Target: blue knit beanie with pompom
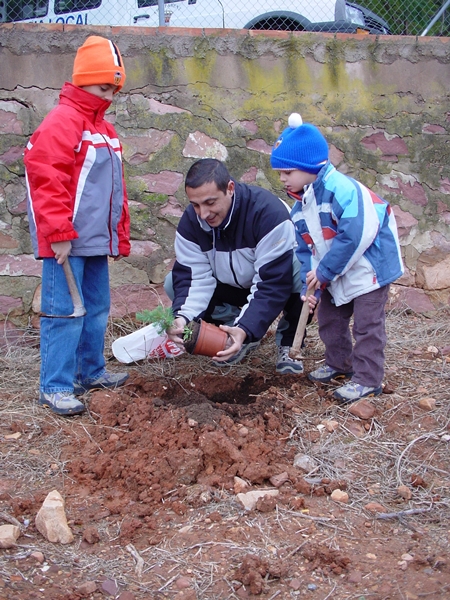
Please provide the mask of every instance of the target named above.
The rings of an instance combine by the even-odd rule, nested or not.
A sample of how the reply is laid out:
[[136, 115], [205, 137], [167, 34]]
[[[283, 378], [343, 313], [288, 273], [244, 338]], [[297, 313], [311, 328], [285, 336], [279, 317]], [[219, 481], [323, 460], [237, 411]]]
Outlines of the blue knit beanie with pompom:
[[327, 141], [316, 126], [308, 123], [303, 123], [302, 117], [297, 113], [292, 113], [289, 118], [288, 123], [288, 127], [284, 130], [275, 143], [271, 155], [271, 165], [273, 169], [280, 170], [291, 170], [296, 169], [313, 174], [317, 174], [328, 160], [329, 151]]

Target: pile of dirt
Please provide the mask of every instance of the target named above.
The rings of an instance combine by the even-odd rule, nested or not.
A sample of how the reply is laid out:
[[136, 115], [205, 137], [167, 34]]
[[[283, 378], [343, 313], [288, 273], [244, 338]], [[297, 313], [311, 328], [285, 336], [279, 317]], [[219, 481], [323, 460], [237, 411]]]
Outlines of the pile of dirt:
[[[113, 391], [99, 391], [92, 394], [89, 410], [96, 421], [93, 441], [80, 440], [70, 447], [71, 460], [67, 463], [70, 477], [89, 491], [89, 496], [115, 514], [121, 514], [124, 518], [121, 529], [121, 538], [129, 537], [128, 521], [143, 517], [143, 523], [139, 523], [139, 535], [147, 536], [145, 518], [150, 517], [163, 500], [166, 510], [179, 511], [202, 503], [202, 494], [212, 495], [215, 490], [226, 490], [232, 493], [236, 476], [255, 486], [270, 485], [270, 478], [286, 472], [291, 488], [309, 493], [310, 487], [301, 476], [303, 472], [292, 465], [296, 447], [290, 443], [289, 433], [293, 426], [291, 409], [297, 395], [298, 379], [294, 376], [272, 376], [269, 382], [263, 373], [253, 373], [243, 378], [207, 375], [192, 378], [189, 391], [175, 383], [164, 385], [154, 383], [151, 396], [146, 389], [149, 383], [139, 375], [132, 375], [126, 387]], [[281, 389], [286, 391], [286, 403], [276, 402]], [[197, 486], [193, 494], [191, 486]]]

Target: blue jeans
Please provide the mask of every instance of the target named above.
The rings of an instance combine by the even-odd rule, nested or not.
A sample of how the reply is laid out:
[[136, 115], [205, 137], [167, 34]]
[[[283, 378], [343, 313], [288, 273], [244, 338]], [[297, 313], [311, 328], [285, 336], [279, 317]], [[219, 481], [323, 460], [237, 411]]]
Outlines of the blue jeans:
[[[86, 316], [75, 318], [41, 318], [40, 339], [41, 366], [40, 377], [40, 391], [46, 393], [73, 392], [75, 382], [88, 383], [93, 381], [105, 372], [104, 341], [110, 306], [110, 296], [108, 262], [107, 256], [77, 257], [70, 256], [70, 262], [76, 283], [87, 312]], [[46, 315], [70, 315], [73, 311], [73, 305], [62, 266], [53, 258], [44, 258], [43, 262], [41, 310]]]
[[[221, 323], [229, 326], [233, 326], [236, 318], [238, 317], [241, 311], [241, 307], [246, 303], [250, 290], [237, 288], [224, 284], [218, 284], [208, 308], [203, 316], [207, 322]], [[297, 326], [301, 311], [302, 305], [300, 294], [302, 287], [300, 272], [300, 263], [294, 255], [292, 272], [293, 284], [292, 293], [288, 299], [284, 308], [276, 330], [276, 342], [277, 346], [291, 346], [295, 336]], [[164, 289], [169, 299], [173, 301], [174, 295], [172, 276], [171, 271], [166, 277], [164, 283]], [[230, 303], [234, 300], [238, 305]], [[312, 316], [310, 315], [308, 322], [311, 320]]]

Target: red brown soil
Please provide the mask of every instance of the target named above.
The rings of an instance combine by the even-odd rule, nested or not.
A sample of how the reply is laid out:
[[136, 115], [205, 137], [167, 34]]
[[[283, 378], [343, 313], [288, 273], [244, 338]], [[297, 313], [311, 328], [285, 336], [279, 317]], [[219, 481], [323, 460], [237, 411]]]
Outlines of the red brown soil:
[[[58, 489], [65, 497], [67, 515], [76, 539], [71, 560], [60, 545], [44, 551], [50, 569], [44, 572], [36, 559], [26, 555], [16, 559], [14, 573], [0, 570], [0, 600], [104, 598], [136, 599], [169, 598], [185, 599], [273, 598], [393, 599], [450, 598], [450, 567], [443, 540], [448, 533], [439, 529], [439, 510], [424, 518], [379, 519], [364, 507], [369, 500], [380, 501], [369, 489], [367, 499], [344, 505], [331, 501], [330, 494], [337, 488], [348, 491], [352, 500], [361, 494], [357, 475], [349, 464], [343, 479], [318, 478], [292, 465], [299, 448], [295, 431], [300, 429], [305, 444], [327, 443], [318, 425], [335, 410], [328, 388], [316, 387], [303, 376], [277, 375], [256, 357], [249, 360], [248, 369], [230, 368], [227, 372], [201, 371], [195, 362], [190, 378], [155, 376], [131, 368], [128, 384], [115, 391], [96, 391], [89, 395], [89, 412], [77, 420], [83, 427], [74, 427], [74, 420], [57, 419], [42, 427], [41, 436], [50, 440], [55, 433], [66, 437], [58, 460], [65, 468], [47, 471], [40, 488], [27, 492], [26, 481], [14, 482], [4, 472], [0, 481], [0, 510], [22, 521], [28, 517], [31, 540], [22, 542], [25, 547], [39, 548], [39, 535], [32, 520], [49, 490]], [[380, 422], [390, 432], [389, 439], [395, 445], [417, 416], [406, 403], [402, 410], [391, 411], [390, 396], [385, 393], [375, 404], [373, 418], [363, 421], [341, 410], [340, 420], [352, 441], [351, 424], [356, 422], [363, 432], [375, 434]], [[259, 500], [255, 510], [246, 512], [235, 496], [235, 476], [247, 481], [251, 489], [272, 488], [280, 476], [279, 496]], [[406, 510], [411, 507], [404, 499], [392, 496], [385, 513]], [[431, 413], [424, 413], [418, 435], [436, 429], [437, 424]], [[144, 558], [144, 571], [136, 576], [132, 548]], [[25, 435], [32, 430], [30, 424], [17, 418], [11, 427]], [[435, 465], [435, 470], [448, 471], [448, 448]], [[432, 439], [419, 447], [425, 458], [435, 451]], [[429, 485], [432, 471], [421, 480], [412, 478], [410, 487]], [[394, 391], [397, 385], [394, 369], [385, 391]], [[199, 359], [183, 356], [179, 363], [185, 366]], [[94, 580], [94, 592], [82, 586]], [[0, 552], [12, 556], [19, 554], [17, 549]], [[97, 567], [86, 568], [90, 556]], [[375, 477], [373, 489], [384, 483]], [[106, 561], [103, 570], [98, 568], [99, 559]], [[111, 565], [119, 556], [121, 567]], [[345, 453], [335, 460], [346, 461]]]

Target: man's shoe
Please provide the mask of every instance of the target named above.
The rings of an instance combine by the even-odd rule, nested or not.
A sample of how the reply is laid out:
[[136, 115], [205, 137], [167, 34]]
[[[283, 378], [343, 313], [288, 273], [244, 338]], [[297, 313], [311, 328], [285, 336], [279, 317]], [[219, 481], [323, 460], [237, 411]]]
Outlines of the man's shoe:
[[307, 377], [310, 381], [317, 382], [326, 383], [334, 379], [349, 379], [353, 376], [353, 372], [342, 372], [334, 369], [326, 364], [325, 364], [317, 369], [309, 373]]
[[372, 387], [364, 386], [353, 381], [351, 381], [334, 391], [333, 396], [340, 404], [347, 404], [355, 402], [365, 397], [372, 397], [381, 394], [382, 390], [382, 386], [376, 387]]
[[74, 415], [83, 413], [85, 410], [85, 406], [70, 392], [65, 392], [47, 393], [41, 392], [38, 401], [39, 405], [49, 408], [56, 414], [61, 415]]
[[258, 348], [260, 344], [260, 340], [255, 342], [252, 342], [242, 345], [241, 349], [234, 355], [225, 361], [217, 362], [216, 363], [217, 366], [225, 366], [232, 365], [236, 364], [240, 362], [251, 352]]
[[302, 374], [304, 369], [303, 366], [303, 362], [300, 360], [291, 358], [289, 354], [290, 350], [290, 346], [280, 346], [278, 349], [278, 357], [276, 367], [276, 372], [284, 374], [289, 373], [298, 374]]
[[105, 373], [93, 381], [85, 383], [79, 383], [81, 382], [74, 383], [74, 395], [83, 395], [86, 391], [97, 388], [116, 388], [122, 385], [129, 377], [128, 373], [121, 373], [105, 372]]

